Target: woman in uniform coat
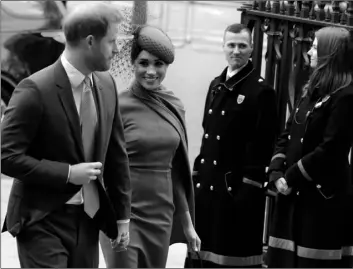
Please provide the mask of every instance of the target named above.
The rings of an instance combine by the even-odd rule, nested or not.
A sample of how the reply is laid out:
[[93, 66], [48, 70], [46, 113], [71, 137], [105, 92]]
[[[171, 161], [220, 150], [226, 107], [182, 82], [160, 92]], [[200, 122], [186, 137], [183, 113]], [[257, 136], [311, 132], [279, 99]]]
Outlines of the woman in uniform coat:
[[349, 62], [352, 58], [352, 40], [348, 31], [343, 28], [325, 27], [316, 32], [316, 36], [311, 49], [308, 53], [311, 58], [311, 65], [314, 69], [300, 99], [288, 120], [286, 128], [278, 140], [269, 168], [270, 182], [278, 191], [276, 199], [273, 224], [270, 233], [267, 263], [269, 267], [333, 267], [353, 267], [353, 208], [352, 192], [353, 186], [350, 171], [348, 155], [353, 142], [353, 90], [352, 77], [353, 71]]
[[185, 126], [185, 111], [182, 103], [172, 92], [164, 87], [161, 83], [165, 77], [167, 69], [174, 59], [174, 48], [168, 36], [159, 29], [149, 26], [142, 26], [135, 31], [132, 43], [131, 58], [134, 69], [135, 78], [128, 90], [122, 93], [119, 98], [130, 168], [132, 195], [131, 210], [130, 237], [131, 241], [127, 251], [117, 252], [113, 251], [107, 238], [102, 235], [101, 242], [106, 262], [108, 268], [125, 268], [148, 267], [162, 268], [166, 266], [169, 246], [171, 243], [188, 241], [194, 250], [200, 249], [201, 242], [196, 233], [193, 225], [194, 213], [194, 203], [193, 188], [188, 156], [187, 137]]

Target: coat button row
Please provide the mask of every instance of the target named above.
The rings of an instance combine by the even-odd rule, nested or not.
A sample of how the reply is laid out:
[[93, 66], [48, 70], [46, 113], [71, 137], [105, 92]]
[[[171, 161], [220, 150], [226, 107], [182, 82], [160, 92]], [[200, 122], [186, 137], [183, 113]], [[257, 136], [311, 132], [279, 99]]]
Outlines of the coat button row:
[[[217, 165], [217, 161], [215, 159], [213, 162], [214, 165]], [[201, 159], [200, 163], [201, 162], [202, 165], [205, 161], [204, 159]]]
[[[289, 134], [288, 136], [288, 140], [291, 140], [291, 136]], [[302, 139], [301, 137], [300, 142], [303, 143], [303, 138]]]
[[[200, 188], [201, 186], [200, 182], [199, 184], [198, 182], [196, 185], [196, 188]], [[228, 191], [232, 191], [232, 187], [228, 187], [227, 189]], [[214, 189], [214, 188], [211, 184], [210, 189], [212, 192]]]
[[[200, 182], [199, 184], [198, 182], [196, 185], [196, 188], [200, 188], [201, 186]], [[211, 185], [210, 188], [211, 191], [215, 188]]]
[[[209, 138], [209, 134], [206, 133], [204, 136], [206, 140], [207, 139]], [[220, 136], [218, 134], [216, 137], [217, 140], [220, 140]]]
[[[213, 112], [213, 110], [211, 109], [209, 109], [208, 114], [210, 114], [210, 116]], [[225, 111], [223, 109], [221, 112], [222, 117], [223, 116], [225, 115]]]

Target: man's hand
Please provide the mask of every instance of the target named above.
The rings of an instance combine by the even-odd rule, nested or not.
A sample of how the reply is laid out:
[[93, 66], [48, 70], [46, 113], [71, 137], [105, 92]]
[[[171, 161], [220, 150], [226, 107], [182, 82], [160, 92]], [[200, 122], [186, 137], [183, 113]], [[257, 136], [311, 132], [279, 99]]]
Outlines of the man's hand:
[[101, 174], [101, 171], [102, 163], [98, 162], [93, 162], [89, 163], [82, 163], [74, 165], [71, 166], [70, 174], [69, 179], [68, 181], [73, 184], [78, 185], [82, 185], [87, 183], [91, 180], [96, 180], [97, 176]]
[[118, 235], [116, 240], [111, 240], [111, 245], [113, 249], [114, 250], [118, 252], [118, 251], [122, 251], [126, 250], [128, 245], [130, 241], [129, 234], [129, 223], [118, 223]]

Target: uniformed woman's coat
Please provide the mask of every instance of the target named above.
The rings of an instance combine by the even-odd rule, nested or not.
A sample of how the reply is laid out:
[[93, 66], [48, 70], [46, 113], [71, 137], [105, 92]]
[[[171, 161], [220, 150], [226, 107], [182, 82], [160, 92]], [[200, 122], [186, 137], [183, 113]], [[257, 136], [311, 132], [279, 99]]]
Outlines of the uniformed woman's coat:
[[203, 121], [203, 127], [204, 131], [200, 153], [194, 164], [194, 175], [196, 230], [202, 242], [201, 255], [205, 267], [226, 266], [253, 266], [260, 265], [262, 261], [262, 240], [264, 219], [265, 201], [263, 186], [265, 179], [265, 169], [271, 158], [275, 138], [276, 114], [275, 93], [273, 89], [265, 86], [256, 74], [250, 61], [241, 71], [225, 82], [227, 69], [218, 77], [211, 82], [207, 96]]
[[278, 141], [269, 170], [273, 181], [283, 175], [292, 189], [291, 195], [285, 196], [279, 193], [276, 199], [274, 220], [271, 228], [267, 264], [272, 267], [353, 267], [353, 206], [352, 191], [353, 187], [348, 158], [349, 151], [353, 141], [353, 85], [312, 102], [308, 97], [303, 97], [290, 116], [285, 130]]

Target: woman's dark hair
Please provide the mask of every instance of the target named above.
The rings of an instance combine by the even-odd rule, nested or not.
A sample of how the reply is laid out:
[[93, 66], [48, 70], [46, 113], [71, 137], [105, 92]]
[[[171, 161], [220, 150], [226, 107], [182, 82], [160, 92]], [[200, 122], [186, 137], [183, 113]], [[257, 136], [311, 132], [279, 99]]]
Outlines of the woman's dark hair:
[[317, 99], [321, 97], [332, 93], [351, 84], [353, 80], [353, 73], [351, 61], [352, 61], [352, 38], [350, 33], [347, 29], [338, 27], [323, 27], [315, 33], [318, 42], [317, 47], [317, 52], [318, 62], [311, 75], [307, 84], [304, 88], [304, 94], [308, 94], [313, 99]]

